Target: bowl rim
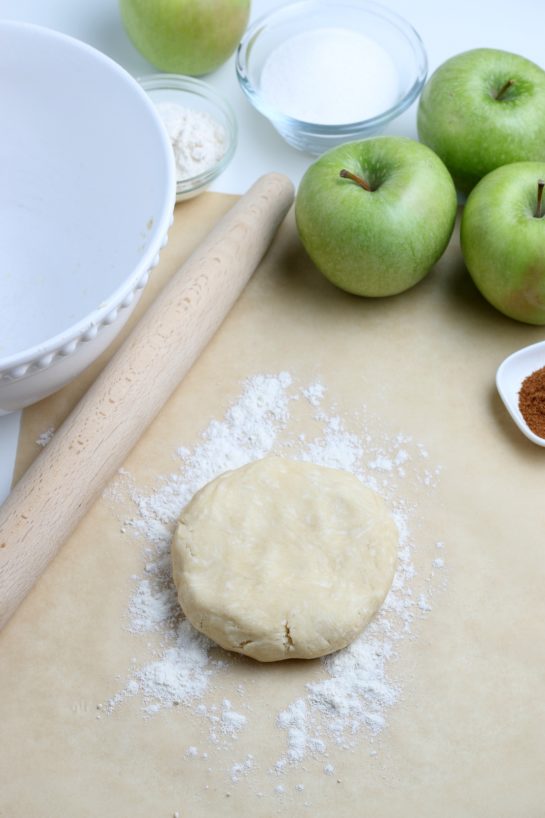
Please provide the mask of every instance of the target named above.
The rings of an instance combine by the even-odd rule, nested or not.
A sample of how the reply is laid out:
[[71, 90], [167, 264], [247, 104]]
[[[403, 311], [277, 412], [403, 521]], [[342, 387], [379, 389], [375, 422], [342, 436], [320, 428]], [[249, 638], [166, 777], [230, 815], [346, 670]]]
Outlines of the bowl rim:
[[229, 140], [226, 151], [218, 162], [207, 170], [182, 180], [176, 180], [177, 194], [186, 194], [207, 186], [223, 172], [233, 158], [238, 142], [238, 125], [234, 110], [228, 99], [209, 83], [191, 76], [168, 73], [152, 73], [139, 76], [135, 78], [148, 94], [153, 91], [160, 90], [173, 90], [186, 91], [204, 97], [220, 109], [225, 118], [228, 125], [227, 129]]
[[[158, 136], [158, 147], [165, 164], [170, 192], [163, 202], [152, 227], [148, 246], [129, 274], [97, 307], [65, 329], [44, 341], [5, 356], [0, 356], [0, 377], [11, 374], [10, 370], [26, 370], [38, 360], [56, 356], [60, 350], [83, 340], [92, 340], [85, 335], [93, 335], [104, 326], [112, 324], [120, 308], [132, 302], [135, 291], [144, 286], [149, 270], [155, 265], [158, 254], [165, 241], [168, 230], [172, 223], [175, 200], [175, 172], [171, 146], [159, 116], [148, 96], [133, 76], [114, 60], [91, 45], [65, 33], [40, 25], [23, 21], [0, 20], [0, 33], [22, 30], [32, 32], [34, 36], [55, 42], [58, 46], [76, 49], [106, 66], [112, 73], [117, 74], [130, 90], [138, 96], [155, 123]], [[19, 377], [27, 372], [14, 373], [12, 377]], [[39, 369], [47, 368], [51, 361]]]
[[[247, 29], [236, 50], [235, 65], [238, 80], [242, 90], [256, 109], [273, 123], [281, 123], [292, 130], [310, 133], [317, 136], [349, 136], [358, 131], [377, 129], [402, 113], [416, 100], [425, 84], [428, 71], [428, 59], [422, 38], [409, 21], [388, 7], [371, 0], [340, 0], [332, 5], [329, 0], [296, 0], [261, 16]], [[338, 124], [321, 124], [295, 118], [288, 115], [268, 104], [250, 81], [247, 70], [247, 55], [252, 46], [264, 29], [278, 22], [306, 15], [310, 9], [338, 9], [343, 7], [348, 7], [364, 12], [368, 12], [387, 21], [400, 31], [411, 45], [416, 57], [417, 71], [415, 79], [405, 95], [392, 106], [376, 116], [361, 120]]]

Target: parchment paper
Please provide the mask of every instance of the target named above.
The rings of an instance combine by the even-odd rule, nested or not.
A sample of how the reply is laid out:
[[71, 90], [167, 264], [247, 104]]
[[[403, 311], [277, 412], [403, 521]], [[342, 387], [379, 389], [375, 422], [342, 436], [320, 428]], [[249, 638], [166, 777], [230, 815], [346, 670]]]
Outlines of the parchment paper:
[[[148, 641], [124, 630], [132, 573], [142, 571], [142, 548], [120, 531], [119, 516], [104, 497], [97, 503], [0, 636], [0, 815], [4, 818], [57, 818], [61, 816], [161, 817], [250, 816], [297, 815], [388, 818], [537, 817], [545, 815], [545, 602], [545, 554], [544, 451], [525, 439], [510, 420], [494, 389], [495, 370], [507, 353], [543, 338], [543, 330], [509, 321], [483, 302], [465, 272], [456, 237], [436, 269], [415, 289], [392, 299], [364, 300], [337, 291], [319, 275], [300, 248], [291, 214], [263, 264], [222, 328], [125, 464], [139, 485], [153, 485], [158, 476], [171, 473], [175, 448], [192, 445], [211, 418], [221, 418], [250, 374], [288, 370], [303, 383], [318, 377], [341, 412], [366, 408], [390, 433], [400, 430], [425, 444], [432, 462], [442, 466], [438, 487], [420, 507], [418, 568], [429, 565], [435, 541], [444, 539], [447, 585], [434, 596], [432, 613], [415, 623], [416, 638], [403, 641], [392, 670], [403, 681], [402, 700], [388, 713], [388, 726], [372, 746], [364, 731], [351, 751], [329, 749], [334, 775], [323, 774], [323, 760], [311, 759], [276, 781], [264, 766], [251, 781], [231, 782], [230, 766], [259, 748], [260, 758], [273, 759], [283, 751], [285, 737], [274, 725], [274, 714], [302, 693], [305, 683], [319, 672], [316, 663], [298, 662], [264, 666], [243, 659], [233, 663], [225, 683], [227, 691], [243, 681], [252, 719], [230, 752], [209, 746], [207, 725], [182, 706], [144, 719], [139, 701], [129, 699], [111, 715], [98, 719], [96, 706], [122, 687], [132, 660], [149, 656]], [[233, 201], [233, 197], [209, 194], [178, 206], [170, 240], [139, 310]], [[73, 385], [24, 413], [17, 469], [19, 475], [38, 452], [37, 436], [60, 421], [104, 363], [104, 358]], [[191, 744], [209, 753], [208, 762], [186, 756]], [[280, 798], [273, 788], [282, 782], [287, 792]]]

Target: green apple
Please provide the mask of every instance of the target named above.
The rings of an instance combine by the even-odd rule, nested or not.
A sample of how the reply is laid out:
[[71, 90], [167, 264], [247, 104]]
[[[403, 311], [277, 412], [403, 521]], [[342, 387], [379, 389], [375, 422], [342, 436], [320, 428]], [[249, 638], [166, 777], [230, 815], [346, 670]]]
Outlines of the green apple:
[[545, 198], [542, 193], [545, 182], [545, 162], [521, 162], [504, 166], [493, 171], [481, 180], [470, 194], [464, 209], [461, 225], [461, 246], [466, 265], [478, 289], [491, 304], [507, 316], [531, 324], [545, 325]]
[[423, 90], [418, 107], [417, 126], [420, 140], [434, 150], [444, 162], [451, 173], [459, 190], [467, 194], [481, 178], [497, 167], [520, 161], [545, 161], [545, 71], [537, 65], [521, 56], [500, 50], [481, 48], [462, 53], [449, 59], [434, 72]]
[[250, 0], [119, 0], [122, 21], [131, 40], [144, 57], [161, 71], [199, 76], [211, 72], [224, 63], [236, 48], [247, 25], [250, 8]]
[[423, 278], [443, 253], [453, 230], [457, 208], [457, 199], [453, 181], [441, 160], [427, 147], [409, 138], [388, 136], [343, 144], [328, 151], [308, 168], [298, 188], [295, 207], [297, 229], [304, 247], [320, 271], [335, 285], [357, 295], [376, 297], [397, 294], [411, 287]]

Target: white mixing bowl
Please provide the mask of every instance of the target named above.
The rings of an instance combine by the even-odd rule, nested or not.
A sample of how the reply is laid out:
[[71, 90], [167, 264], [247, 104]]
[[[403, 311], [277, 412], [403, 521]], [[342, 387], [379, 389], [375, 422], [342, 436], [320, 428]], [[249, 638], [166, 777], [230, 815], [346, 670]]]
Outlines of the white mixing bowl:
[[96, 359], [120, 330], [132, 310], [166, 239], [175, 201], [175, 174], [171, 146], [156, 109], [138, 83], [119, 65], [95, 49], [50, 29], [0, 20], [0, 415], [34, 402], [60, 388]]

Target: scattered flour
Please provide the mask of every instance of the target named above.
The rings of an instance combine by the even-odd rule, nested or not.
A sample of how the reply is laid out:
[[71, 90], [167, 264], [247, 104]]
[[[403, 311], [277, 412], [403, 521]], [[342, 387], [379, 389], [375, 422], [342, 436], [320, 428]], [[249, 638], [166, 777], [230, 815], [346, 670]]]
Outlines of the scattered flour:
[[233, 736], [244, 728], [247, 720], [245, 716], [233, 710], [230, 701], [225, 699], [222, 705], [222, 710], [220, 720], [221, 729], [223, 733]]
[[324, 385], [318, 382], [314, 382], [307, 387], [302, 389], [302, 393], [312, 406], [316, 407], [319, 406], [325, 394], [325, 389]]
[[[171, 706], [177, 704], [187, 704], [203, 695], [207, 687], [212, 668], [208, 658], [208, 649], [211, 643], [194, 629], [187, 620], [181, 619], [176, 629], [173, 645], [169, 646], [159, 658], [136, 671], [134, 679], [138, 686], [138, 691], [143, 697], [146, 704], [146, 712], [153, 713], [160, 706]], [[155, 627], [155, 620], [151, 618], [151, 627]]]
[[48, 444], [52, 439], [54, 435], [55, 431], [55, 427], [49, 427], [48, 429], [39, 435], [35, 442], [39, 446], [43, 448], [48, 445]]
[[247, 774], [254, 769], [254, 757], [252, 754], [248, 754], [244, 760], [233, 765], [230, 770], [230, 775], [232, 783], [237, 783], [241, 777], [249, 775]]
[[431, 606], [426, 595], [421, 593], [418, 598], [418, 606], [420, 610], [424, 612], [428, 612], [432, 610]]
[[[364, 731], [370, 740], [386, 728], [388, 711], [401, 697], [400, 681], [395, 681], [390, 667], [397, 655], [399, 644], [408, 637], [414, 638], [413, 624], [431, 611], [432, 571], [423, 593], [413, 561], [415, 545], [410, 523], [418, 509], [404, 499], [404, 481], [412, 481], [427, 498], [441, 470], [430, 466], [428, 450], [403, 433], [390, 437], [369, 433], [363, 416], [349, 419], [358, 426], [358, 434], [348, 430], [345, 422], [337, 413], [329, 414], [321, 407], [327, 392], [320, 382], [298, 389], [287, 372], [276, 375], [256, 375], [245, 382], [239, 397], [230, 407], [222, 420], [211, 420], [195, 447], [177, 449], [181, 468], [160, 481], [152, 493], [141, 491], [128, 473], [122, 471], [108, 495], [113, 502], [132, 500], [135, 514], [123, 522], [123, 530], [134, 535], [143, 544], [143, 570], [134, 577], [135, 589], [128, 606], [127, 629], [139, 637], [156, 632], [161, 644], [147, 663], [130, 671], [125, 686], [100, 708], [109, 714], [130, 697], [139, 697], [144, 716], [150, 717], [162, 709], [183, 705], [209, 723], [209, 740], [216, 748], [230, 750], [247, 727], [251, 712], [239, 713], [228, 698], [212, 704], [214, 678], [225, 681], [225, 672], [237, 659], [224, 652], [191, 626], [180, 611], [171, 577], [170, 540], [179, 513], [196, 491], [219, 474], [264, 456], [272, 450], [284, 456], [348, 470], [381, 494], [389, 504], [399, 532], [398, 566], [391, 589], [383, 605], [364, 633], [345, 649], [321, 659], [322, 678], [302, 685], [300, 695], [276, 715], [276, 725], [285, 734], [285, 750], [269, 769], [272, 774], [280, 774], [312, 757], [323, 758], [331, 745], [348, 749], [358, 744]], [[289, 423], [292, 405], [309, 413], [316, 435], [290, 434]], [[257, 767], [257, 750], [229, 768], [229, 777], [234, 784]], [[247, 686], [238, 679], [231, 693], [243, 702]], [[442, 555], [431, 562], [436, 569], [445, 565]], [[322, 771], [331, 776], [335, 767], [327, 762]], [[189, 747], [186, 756], [198, 758], [197, 748]], [[435, 548], [444, 549], [443, 541], [436, 541]], [[285, 792], [280, 784], [274, 792]]]

